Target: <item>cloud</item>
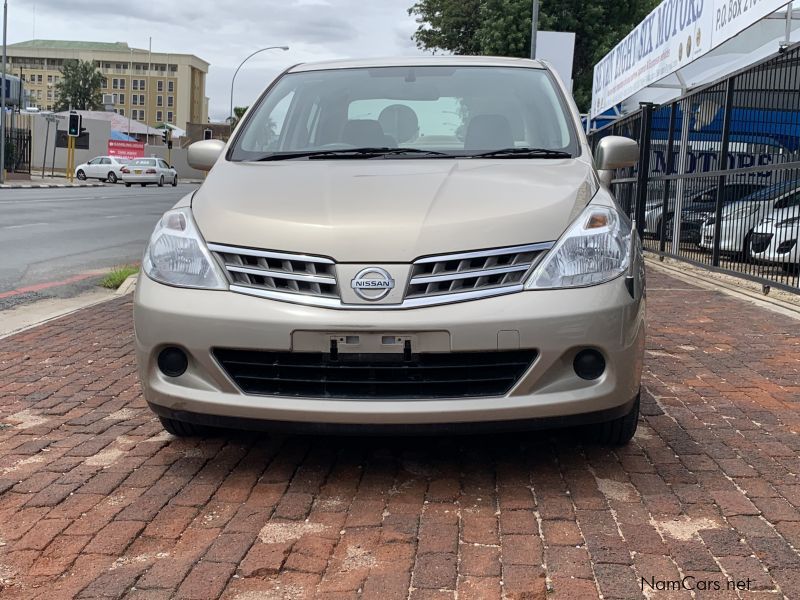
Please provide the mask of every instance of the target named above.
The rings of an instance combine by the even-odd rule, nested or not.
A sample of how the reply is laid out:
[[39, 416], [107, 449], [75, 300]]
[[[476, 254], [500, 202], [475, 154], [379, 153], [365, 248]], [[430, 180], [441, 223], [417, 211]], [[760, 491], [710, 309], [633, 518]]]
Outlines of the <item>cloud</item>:
[[202, 0], [142, 0], [132, 3], [128, 0], [21, 0], [9, 6], [9, 44], [33, 38], [33, 8], [35, 4], [35, 37], [41, 39], [67, 39], [110, 42], [123, 41], [134, 47], [147, 48], [151, 36], [153, 51], [195, 54], [210, 63], [206, 92], [210, 99], [210, 116], [219, 121], [227, 116], [231, 78], [240, 61], [257, 49], [273, 45], [289, 45], [290, 51], [268, 51], [253, 57], [240, 72], [236, 79], [235, 100], [236, 105], [250, 104], [276, 74], [295, 63], [336, 58], [419, 54], [411, 38], [417, 24], [406, 12], [414, 0]]

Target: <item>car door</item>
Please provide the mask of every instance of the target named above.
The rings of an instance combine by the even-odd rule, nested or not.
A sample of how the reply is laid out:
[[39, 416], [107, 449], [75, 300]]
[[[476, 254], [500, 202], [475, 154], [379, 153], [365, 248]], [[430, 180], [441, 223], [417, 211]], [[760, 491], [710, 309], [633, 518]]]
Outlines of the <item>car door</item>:
[[96, 157], [88, 162], [84, 170], [87, 177], [92, 178], [99, 177], [100, 163], [103, 157]]
[[97, 177], [106, 178], [109, 172], [113, 171], [114, 169], [112, 161], [109, 157], [103, 157], [100, 162]]
[[170, 168], [167, 162], [163, 159], [159, 159], [158, 161], [160, 172], [164, 177], [165, 181], [171, 181], [173, 176]]

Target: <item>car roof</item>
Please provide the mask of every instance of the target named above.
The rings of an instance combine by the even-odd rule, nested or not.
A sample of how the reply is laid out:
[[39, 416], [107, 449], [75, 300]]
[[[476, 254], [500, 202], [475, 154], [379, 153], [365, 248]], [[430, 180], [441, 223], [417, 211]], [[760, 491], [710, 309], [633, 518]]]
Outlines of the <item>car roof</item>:
[[512, 67], [544, 69], [545, 65], [540, 61], [521, 58], [478, 56], [409, 56], [405, 57], [358, 59], [342, 59], [298, 64], [287, 71], [292, 73], [325, 70], [390, 67], [443, 66], [479, 66]]

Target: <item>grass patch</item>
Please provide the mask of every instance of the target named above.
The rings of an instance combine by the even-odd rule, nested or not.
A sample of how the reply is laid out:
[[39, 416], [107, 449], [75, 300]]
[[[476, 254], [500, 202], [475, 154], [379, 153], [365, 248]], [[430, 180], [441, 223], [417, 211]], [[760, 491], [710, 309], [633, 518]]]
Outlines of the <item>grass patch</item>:
[[124, 265], [116, 267], [101, 280], [100, 285], [103, 287], [111, 289], [118, 289], [129, 276], [135, 274], [139, 271], [139, 267], [135, 265]]

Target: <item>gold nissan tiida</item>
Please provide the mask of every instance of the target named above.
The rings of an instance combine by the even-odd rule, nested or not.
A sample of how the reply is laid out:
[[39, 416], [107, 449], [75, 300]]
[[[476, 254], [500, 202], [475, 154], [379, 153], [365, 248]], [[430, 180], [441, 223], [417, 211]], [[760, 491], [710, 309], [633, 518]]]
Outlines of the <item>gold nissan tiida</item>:
[[585, 426], [601, 444], [625, 444], [636, 430], [645, 328], [644, 271], [638, 234], [602, 180], [609, 170], [633, 165], [639, 155], [635, 141], [617, 137], [602, 138], [592, 157], [576, 108], [562, 82], [545, 62], [481, 57], [416, 57], [303, 64], [289, 69], [274, 80], [240, 122], [228, 143], [205, 139], [188, 148], [189, 164], [209, 173], [200, 188], [182, 199], [160, 219], [147, 246], [135, 295], [135, 329], [139, 369], [146, 400], [169, 432], [178, 435], [202, 434], [210, 427], [383, 432], [531, 429], [575, 424]]

